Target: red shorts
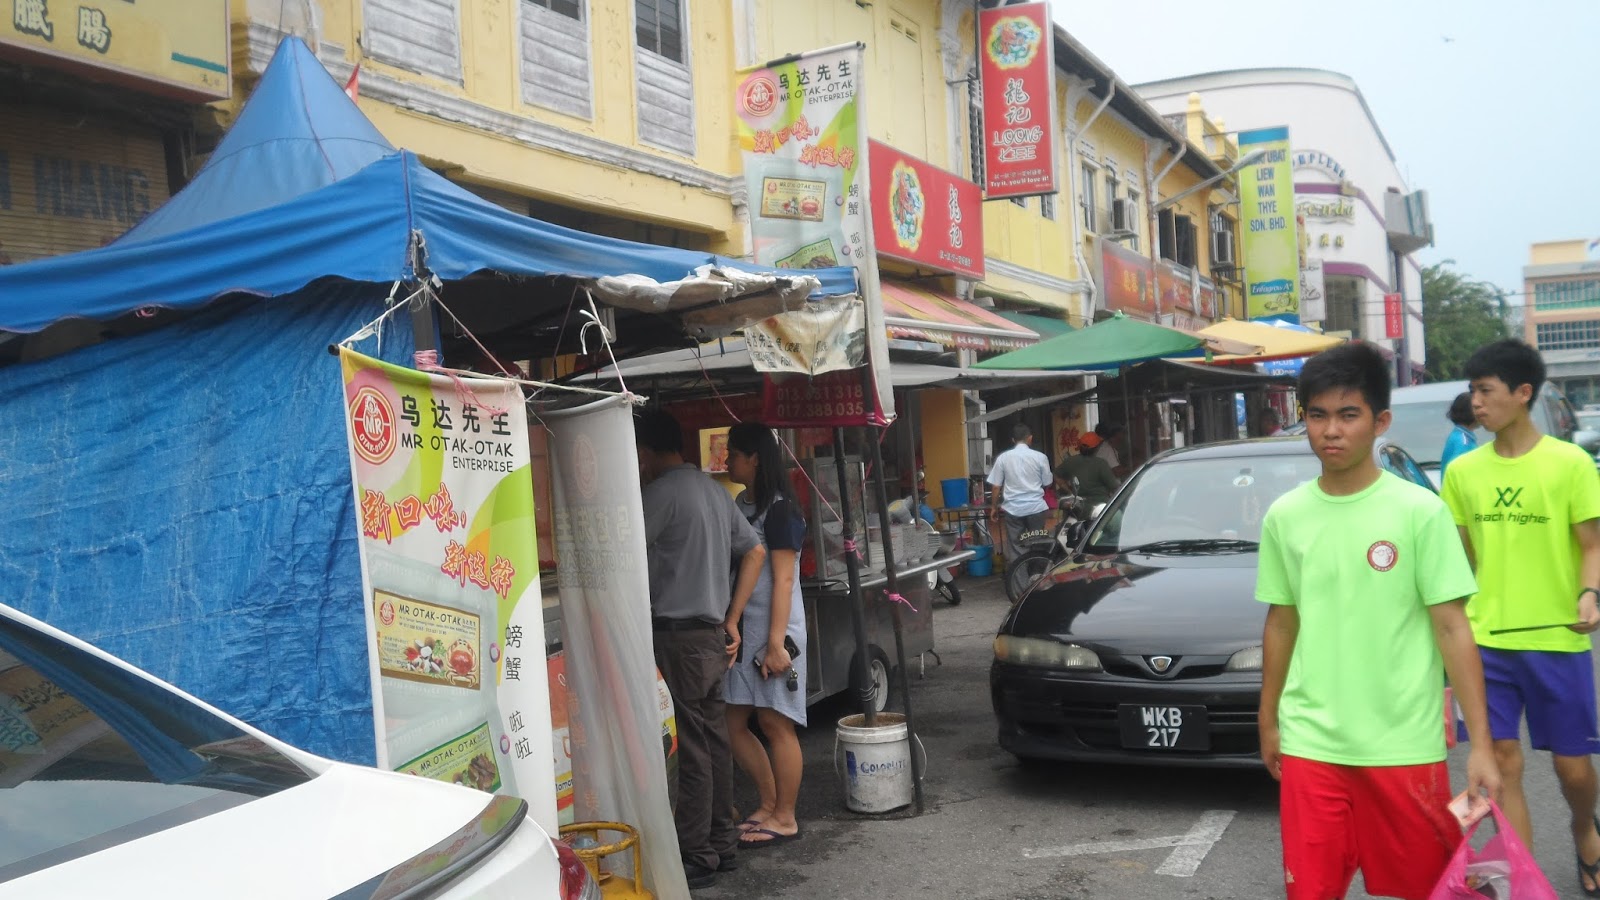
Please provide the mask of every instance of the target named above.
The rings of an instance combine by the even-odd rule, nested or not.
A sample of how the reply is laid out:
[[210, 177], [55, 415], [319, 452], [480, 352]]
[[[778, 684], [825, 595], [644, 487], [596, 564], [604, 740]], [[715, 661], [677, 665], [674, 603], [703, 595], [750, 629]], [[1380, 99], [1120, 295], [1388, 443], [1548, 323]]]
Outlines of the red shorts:
[[1446, 807], [1452, 799], [1446, 763], [1391, 767], [1349, 767], [1286, 756], [1282, 757], [1281, 824], [1286, 885], [1288, 900], [1332, 900], [1344, 897], [1358, 868], [1362, 871], [1367, 892], [1375, 896], [1426, 900], [1462, 839], [1462, 829]]

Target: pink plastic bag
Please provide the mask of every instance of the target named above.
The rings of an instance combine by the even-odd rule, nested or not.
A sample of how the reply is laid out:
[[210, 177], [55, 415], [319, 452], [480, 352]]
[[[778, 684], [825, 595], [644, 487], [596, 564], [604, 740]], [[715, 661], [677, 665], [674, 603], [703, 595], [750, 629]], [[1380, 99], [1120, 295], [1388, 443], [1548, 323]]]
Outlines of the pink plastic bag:
[[1498, 807], [1494, 805], [1491, 810], [1496, 833], [1481, 850], [1473, 850], [1472, 837], [1487, 819], [1477, 822], [1462, 842], [1430, 895], [1428, 900], [1481, 900], [1488, 897], [1497, 900], [1558, 900], [1558, 894], [1540, 870], [1532, 855], [1516, 834]]

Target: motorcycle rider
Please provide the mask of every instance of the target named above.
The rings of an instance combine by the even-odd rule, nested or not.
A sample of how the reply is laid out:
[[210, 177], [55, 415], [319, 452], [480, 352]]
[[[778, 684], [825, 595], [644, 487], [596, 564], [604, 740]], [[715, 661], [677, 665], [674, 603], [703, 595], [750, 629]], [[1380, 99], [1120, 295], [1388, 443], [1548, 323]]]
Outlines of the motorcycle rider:
[[1055, 477], [1070, 491], [1074, 477], [1078, 480], [1077, 495], [1086, 507], [1091, 509], [1100, 504], [1108, 502], [1120, 484], [1109, 463], [1097, 454], [1104, 442], [1098, 433], [1091, 432], [1079, 438], [1079, 454], [1065, 456], [1055, 470]]

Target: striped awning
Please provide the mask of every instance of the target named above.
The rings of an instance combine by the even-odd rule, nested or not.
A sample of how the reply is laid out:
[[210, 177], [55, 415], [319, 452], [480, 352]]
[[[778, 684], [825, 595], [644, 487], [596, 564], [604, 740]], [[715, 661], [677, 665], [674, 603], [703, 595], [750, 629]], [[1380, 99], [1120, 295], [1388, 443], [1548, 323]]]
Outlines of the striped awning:
[[881, 282], [885, 319], [891, 337], [932, 342], [945, 347], [989, 351], [1011, 350], [1038, 343], [1041, 337], [1037, 332], [1007, 320], [996, 313], [942, 291], [886, 279]]

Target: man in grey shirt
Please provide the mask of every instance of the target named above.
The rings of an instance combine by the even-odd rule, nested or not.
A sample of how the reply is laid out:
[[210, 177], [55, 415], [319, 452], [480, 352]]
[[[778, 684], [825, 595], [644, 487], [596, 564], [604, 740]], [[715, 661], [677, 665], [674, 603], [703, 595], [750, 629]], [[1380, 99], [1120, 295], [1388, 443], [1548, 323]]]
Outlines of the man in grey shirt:
[[[684, 460], [682, 427], [669, 413], [650, 410], [634, 419], [641, 481], [655, 660], [674, 702], [678, 734], [677, 784], [672, 786], [675, 824], [689, 887], [698, 888], [714, 885], [717, 872], [732, 869], [739, 841], [733, 818], [732, 759], [722, 690], [724, 675], [737, 651], [740, 636], [726, 634], [722, 627], [733, 599], [749, 600], [765, 562], [765, 551], [756, 532], [721, 485]], [[731, 597], [729, 579], [733, 559], [740, 560]]]

